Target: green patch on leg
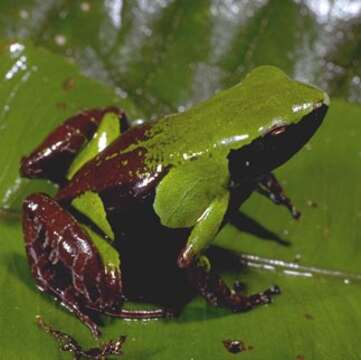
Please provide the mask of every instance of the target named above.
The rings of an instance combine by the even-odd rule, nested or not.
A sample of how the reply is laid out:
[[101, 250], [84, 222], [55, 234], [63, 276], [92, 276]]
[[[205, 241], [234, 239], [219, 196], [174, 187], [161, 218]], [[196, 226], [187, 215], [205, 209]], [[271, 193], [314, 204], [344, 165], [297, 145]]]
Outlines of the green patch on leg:
[[204, 268], [204, 269], [206, 272], [210, 272], [211, 268], [211, 264], [207, 256], [203, 255], [201, 255], [197, 260], [197, 266]]
[[98, 154], [102, 151], [111, 143], [121, 134], [120, 123], [118, 115], [111, 112], [107, 112], [104, 116], [96, 132], [93, 137], [80, 152], [76, 157], [72, 163], [70, 167], [67, 175], [67, 179], [70, 180], [81, 167], [87, 162], [92, 159]]
[[77, 210], [89, 218], [95, 224], [112, 240], [114, 240], [114, 234], [110, 225], [107, 219], [105, 209], [102, 200], [98, 194], [93, 192], [88, 191], [73, 200], [71, 204]]
[[98, 251], [102, 259], [104, 265], [107, 271], [113, 271], [111, 270], [119, 271], [121, 263], [120, 258], [118, 251], [111, 246], [105, 239], [96, 233], [87, 226], [82, 224], [83, 229], [87, 232]]
[[228, 207], [229, 201], [229, 192], [224, 191], [224, 193], [213, 200], [209, 205], [202, 215], [198, 220], [191, 233], [187, 241], [187, 248], [191, 248], [194, 256], [196, 256], [201, 253], [204, 249], [208, 247], [210, 243], [214, 240], [218, 232]]
[[156, 195], [153, 207], [156, 213], [160, 218], [162, 225], [172, 228], [176, 228], [191, 227], [195, 225], [213, 201], [217, 198], [221, 197], [226, 190], [229, 180], [228, 161], [220, 159], [205, 159], [201, 158], [194, 161], [189, 162], [181, 166], [172, 168], [166, 176], [161, 181], [156, 190]]

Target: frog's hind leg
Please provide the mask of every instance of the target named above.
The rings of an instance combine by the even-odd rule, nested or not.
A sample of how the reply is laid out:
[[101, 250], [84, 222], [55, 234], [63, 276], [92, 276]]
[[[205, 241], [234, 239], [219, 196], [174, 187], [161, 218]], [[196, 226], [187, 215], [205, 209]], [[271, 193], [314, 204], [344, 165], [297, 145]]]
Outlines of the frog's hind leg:
[[289, 210], [291, 214], [294, 219], [299, 219], [301, 215], [300, 211], [296, 209], [291, 200], [285, 193], [282, 186], [277, 179], [274, 174], [268, 173], [261, 178], [257, 185], [257, 190], [260, 194], [265, 196], [271, 200], [274, 204], [285, 206]]
[[92, 109], [81, 112], [68, 119], [51, 132], [44, 140], [30, 155], [23, 158], [21, 162], [21, 167], [20, 171], [22, 176], [32, 178], [44, 178], [60, 184], [64, 183], [68, 169], [76, 156], [84, 146], [94, 135], [106, 114], [113, 113], [118, 117], [120, 126], [121, 133], [128, 128], [128, 122], [124, 113], [116, 107], [109, 107], [104, 109]]
[[206, 299], [208, 303], [214, 306], [219, 306], [227, 308], [235, 312], [243, 312], [248, 311], [259, 305], [267, 304], [272, 302], [272, 297], [275, 295], [280, 294], [280, 290], [276, 285], [262, 292], [247, 296], [242, 294], [235, 284], [234, 289], [230, 289], [222, 279], [214, 272], [210, 271], [199, 265], [195, 265], [187, 269], [190, 281], [194, 288], [198, 291], [200, 295]]
[[94, 314], [87, 310], [91, 306], [99, 311], [108, 310], [119, 307], [123, 302], [121, 281], [119, 272], [107, 273], [101, 258], [87, 233], [82, 229], [75, 219], [54, 200], [44, 194], [38, 194], [30, 195], [24, 202], [24, 212], [23, 223], [26, 246], [26, 252], [33, 276], [39, 289], [52, 295], [64, 306], [78, 317], [91, 331], [94, 336], [98, 337], [100, 332], [94, 320]]

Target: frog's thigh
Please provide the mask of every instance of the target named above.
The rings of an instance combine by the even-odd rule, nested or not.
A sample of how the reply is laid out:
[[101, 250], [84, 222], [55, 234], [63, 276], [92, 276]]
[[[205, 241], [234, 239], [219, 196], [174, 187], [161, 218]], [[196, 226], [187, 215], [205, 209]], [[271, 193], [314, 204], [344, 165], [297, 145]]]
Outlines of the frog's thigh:
[[20, 172], [22, 176], [32, 178], [44, 178], [59, 183], [63, 182], [68, 169], [73, 160], [86, 143], [93, 137], [103, 119], [106, 114], [114, 114], [117, 118], [120, 124], [122, 132], [125, 128], [123, 124], [127, 122], [125, 114], [116, 108], [111, 107], [104, 109], [93, 109], [81, 112], [68, 119], [51, 132], [37, 148], [29, 155], [22, 159]]
[[30, 195], [25, 201], [23, 209], [24, 217], [23, 222], [27, 256], [33, 275], [38, 287], [54, 296], [69, 309], [84, 323], [90, 328], [93, 334], [97, 336], [99, 332], [96, 325], [83, 309], [89, 305], [94, 308], [107, 306], [109, 296], [115, 305], [122, 302], [120, 272], [107, 273], [101, 257], [89, 236], [81, 227], [76, 220], [53, 199], [44, 194], [38, 193]]
[[185, 248], [181, 253], [178, 259], [178, 263], [179, 267], [184, 268], [188, 267], [193, 263], [193, 259], [199, 255], [210, 243], [215, 237], [221, 225], [229, 204], [229, 192], [225, 191], [223, 194], [213, 200], [198, 220], [189, 237]]

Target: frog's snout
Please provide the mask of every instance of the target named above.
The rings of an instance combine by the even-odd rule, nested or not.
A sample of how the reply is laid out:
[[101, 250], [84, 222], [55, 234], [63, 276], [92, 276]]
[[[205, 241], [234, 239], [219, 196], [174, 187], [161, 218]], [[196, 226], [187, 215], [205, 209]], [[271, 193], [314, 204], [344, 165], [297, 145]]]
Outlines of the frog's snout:
[[325, 92], [323, 92], [324, 97], [323, 102], [323, 104], [327, 106], [328, 108], [330, 104], [330, 99], [329, 95]]
[[305, 116], [298, 123], [289, 125], [282, 125], [274, 128], [269, 132], [258, 138], [251, 143], [237, 150], [231, 151], [228, 157], [231, 176], [235, 181], [240, 181], [257, 178], [272, 171], [276, 168], [283, 164], [302, 148], [314, 134], [321, 124], [327, 112], [328, 108], [329, 98], [327, 97], [324, 101], [320, 102], [318, 106], [315, 106], [313, 111]]

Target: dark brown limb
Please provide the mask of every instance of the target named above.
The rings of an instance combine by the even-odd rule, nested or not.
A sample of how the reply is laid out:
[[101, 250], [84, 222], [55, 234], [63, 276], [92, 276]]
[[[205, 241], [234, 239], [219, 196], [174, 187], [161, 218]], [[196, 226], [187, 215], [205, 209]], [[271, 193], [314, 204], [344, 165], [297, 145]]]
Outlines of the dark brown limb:
[[227, 308], [235, 312], [243, 312], [251, 310], [256, 306], [270, 303], [274, 295], [280, 294], [280, 290], [276, 285], [262, 292], [248, 296], [243, 295], [238, 289], [231, 290], [219, 276], [212, 272], [208, 272], [203, 268], [194, 266], [187, 270], [189, 275], [190, 280], [195, 289], [206, 299], [208, 303], [214, 306], [219, 306]]
[[123, 302], [121, 278], [119, 271], [114, 271], [113, 275], [109, 277], [98, 251], [88, 236], [73, 217], [53, 199], [44, 194], [34, 194], [25, 199], [23, 210], [24, 214], [23, 219], [24, 234], [28, 259], [34, 278], [39, 288], [53, 296], [64, 306], [78, 317], [91, 331], [95, 338], [99, 336], [100, 332], [88, 308], [93, 308], [100, 312], [111, 311], [120, 308]]
[[83, 111], [68, 119], [49, 134], [43, 142], [28, 156], [24, 157], [21, 161], [21, 167], [20, 172], [22, 176], [32, 178], [44, 178], [62, 184], [65, 180], [65, 176], [70, 165], [78, 153], [88, 140], [92, 138], [105, 114], [111, 112], [118, 115], [122, 131], [128, 128], [127, 121], [125, 114], [116, 107], [109, 107], [104, 109], [94, 109]]
[[88, 327], [94, 338], [98, 338], [101, 336], [101, 332], [98, 327], [98, 326], [93, 320], [91, 316], [87, 315], [87, 311], [81, 300], [81, 298], [79, 299], [76, 292], [75, 292], [74, 288], [70, 287], [62, 291], [55, 287], [49, 285], [44, 284], [44, 291], [52, 295], [55, 295], [56, 299], [60, 300], [62, 305], [75, 315], [82, 323]]
[[271, 173], [264, 175], [260, 181], [259, 181], [257, 186], [257, 190], [260, 194], [265, 196], [271, 200], [274, 204], [285, 206], [289, 210], [291, 214], [294, 219], [300, 219], [301, 214], [292, 203], [289, 197], [287, 197], [281, 185], [275, 176]]
[[60, 350], [73, 353], [76, 360], [83, 358], [97, 360], [105, 360], [107, 356], [118, 356], [122, 355], [122, 347], [126, 339], [126, 336], [121, 336], [116, 340], [111, 340], [103, 344], [101, 347], [91, 348], [87, 350], [83, 350], [77, 341], [71, 336], [61, 331], [54, 328], [48, 324], [46, 324], [42, 318], [38, 315], [36, 318], [37, 325], [43, 330], [47, 333], [51, 335], [58, 341]]

